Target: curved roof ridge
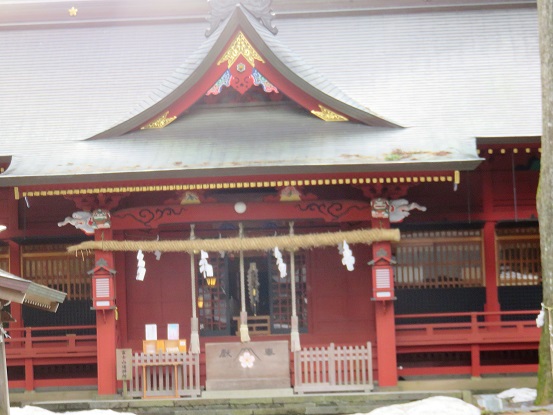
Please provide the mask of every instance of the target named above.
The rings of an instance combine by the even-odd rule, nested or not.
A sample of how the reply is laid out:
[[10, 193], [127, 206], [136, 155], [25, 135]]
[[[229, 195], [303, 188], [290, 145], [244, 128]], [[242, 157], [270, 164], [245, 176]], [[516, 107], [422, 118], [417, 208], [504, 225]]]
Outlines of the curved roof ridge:
[[[274, 56], [296, 76], [323, 93], [329, 97], [367, 114], [368, 116], [377, 118], [387, 122], [388, 126], [395, 126], [399, 127], [400, 125], [381, 116], [355, 100], [348, 95], [342, 90], [336, 86], [314, 67], [308, 64], [297, 54], [286, 45], [278, 40], [275, 35], [262, 25], [254, 15], [245, 10], [245, 14], [252, 26], [262, 39]], [[360, 119], [356, 117], [359, 121], [370, 124], [366, 118]]]
[[118, 122], [90, 138], [95, 139], [122, 135], [143, 125], [165, 111], [171, 105], [187, 93], [190, 88], [205, 75], [206, 71], [213, 65], [237, 30], [242, 30], [257, 49], [265, 56], [272, 66], [296, 86], [325, 105], [358, 121], [370, 125], [384, 127], [401, 127], [396, 123], [388, 120], [374, 113], [348, 96], [312, 67], [303, 62], [301, 58], [283, 44], [246, 9], [238, 4], [232, 15], [212, 33], [200, 47], [194, 52], [156, 89], [140, 102]]
[[[175, 92], [201, 65], [217, 41], [231, 17], [229, 17], [225, 23], [221, 25], [190, 55], [185, 59], [184, 63], [177, 67], [170, 76], [163, 81], [158, 88], [152, 91], [148, 96], [138, 103], [125, 115], [121, 119], [105, 129], [100, 133], [88, 138], [91, 139], [111, 137], [124, 134], [144, 123], [143, 117], [139, 116]], [[134, 127], [124, 128], [122, 132], [120, 127], [139, 117], [141, 118]], [[152, 114], [150, 118], [156, 115]]]

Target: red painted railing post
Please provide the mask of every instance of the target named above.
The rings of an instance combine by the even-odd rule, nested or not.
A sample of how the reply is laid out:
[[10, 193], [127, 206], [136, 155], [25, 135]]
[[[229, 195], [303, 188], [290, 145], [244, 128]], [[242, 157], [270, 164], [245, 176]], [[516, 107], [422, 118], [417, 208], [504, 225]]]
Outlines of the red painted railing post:
[[478, 344], [472, 344], [471, 347], [471, 376], [474, 377], [480, 377], [481, 375], [481, 370], [480, 349], [480, 345]]
[[28, 391], [33, 391], [34, 389], [34, 371], [33, 358], [31, 357], [27, 357], [29, 358], [25, 358], [25, 390]]
[[474, 335], [478, 333], [478, 318], [477, 313], [470, 313], [471, 325], [471, 333]]

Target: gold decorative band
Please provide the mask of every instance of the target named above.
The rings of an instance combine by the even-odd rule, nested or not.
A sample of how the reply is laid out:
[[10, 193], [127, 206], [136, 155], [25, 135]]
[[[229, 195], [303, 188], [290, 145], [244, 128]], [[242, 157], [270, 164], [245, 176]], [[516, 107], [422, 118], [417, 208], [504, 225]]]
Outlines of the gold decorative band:
[[205, 190], [222, 189], [267, 188], [271, 187], [304, 186], [351, 185], [392, 184], [410, 184], [429, 183], [454, 182], [454, 175], [423, 175], [419, 176], [369, 177], [356, 177], [340, 178], [281, 180], [205, 183], [161, 185], [137, 186], [103, 187], [77, 188], [69, 189], [29, 190], [23, 191], [16, 186], [14, 190], [16, 200], [22, 197], [57, 196], [65, 196], [91, 194], [110, 193], [148, 192], [167, 191]]

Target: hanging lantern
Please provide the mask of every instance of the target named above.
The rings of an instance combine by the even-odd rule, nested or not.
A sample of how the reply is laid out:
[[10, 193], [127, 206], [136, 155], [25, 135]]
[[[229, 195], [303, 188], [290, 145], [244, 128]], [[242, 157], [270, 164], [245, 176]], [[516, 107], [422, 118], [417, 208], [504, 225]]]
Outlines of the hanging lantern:
[[393, 269], [391, 265], [396, 263], [389, 255], [385, 249], [377, 251], [378, 256], [368, 263], [372, 269], [372, 282], [373, 292], [372, 301], [378, 301], [395, 300], [393, 274]]
[[88, 272], [89, 275], [92, 274], [93, 301], [92, 309], [97, 310], [102, 310], [115, 309], [115, 281], [114, 279], [116, 271], [107, 267], [106, 260], [100, 259], [96, 264], [95, 268]]

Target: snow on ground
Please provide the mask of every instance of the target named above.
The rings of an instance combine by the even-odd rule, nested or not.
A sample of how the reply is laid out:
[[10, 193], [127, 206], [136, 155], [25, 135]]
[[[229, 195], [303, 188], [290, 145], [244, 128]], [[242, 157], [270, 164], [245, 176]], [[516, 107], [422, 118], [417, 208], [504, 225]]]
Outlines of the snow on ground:
[[[441, 415], [445, 414], [450, 415], [481, 415], [481, 410], [477, 407], [467, 403], [460, 399], [442, 396], [437, 396], [404, 404], [399, 404], [375, 409], [367, 414], [355, 414], [358, 415]], [[488, 410], [499, 411], [504, 410], [512, 404], [528, 403], [531, 406], [536, 397], [536, 390], [527, 388], [514, 388], [502, 392], [496, 395], [479, 395], [475, 397], [481, 407]], [[33, 406], [26, 406], [22, 408], [14, 407], [10, 409], [10, 415], [59, 415], [45, 409]], [[63, 415], [121, 415], [120, 413], [110, 410], [102, 410], [96, 409], [94, 410], [67, 412]], [[124, 415], [135, 415], [127, 411]]]
[[[450, 415], [480, 415], [481, 413], [479, 409], [458, 399], [446, 397], [434, 397], [420, 401], [416, 401], [408, 404], [394, 405], [387, 407], [379, 408], [370, 412], [369, 415], [441, 415], [445, 414]], [[61, 415], [39, 407], [31, 406], [26, 406], [22, 408], [14, 407], [10, 408], [10, 415]], [[62, 415], [120, 415], [122, 414], [111, 410], [104, 410], [97, 409], [84, 411], [66, 412]], [[125, 415], [134, 415], [133, 413], [125, 412]], [[359, 415], [365, 414], [355, 414]]]
[[504, 391], [497, 395], [498, 398], [507, 400], [513, 403], [532, 402], [536, 399], [537, 395], [537, 390], [528, 388], [513, 388]]
[[450, 397], [438, 396], [429, 398], [404, 404], [393, 405], [376, 409], [368, 413], [371, 415], [452, 415], [481, 415], [480, 409], [459, 399]]
[[[26, 406], [22, 408], [14, 407], [10, 408], [10, 415], [60, 415], [50, 411], [39, 407], [31, 406]], [[89, 410], [70, 412], [65, 412], [64, 415], [121, 415], [121, 413], [109, 410], [92, 409], [94, 410]], [[134, 415], [133, 413], [129, 412], [125, 412], [125, 415]]]

